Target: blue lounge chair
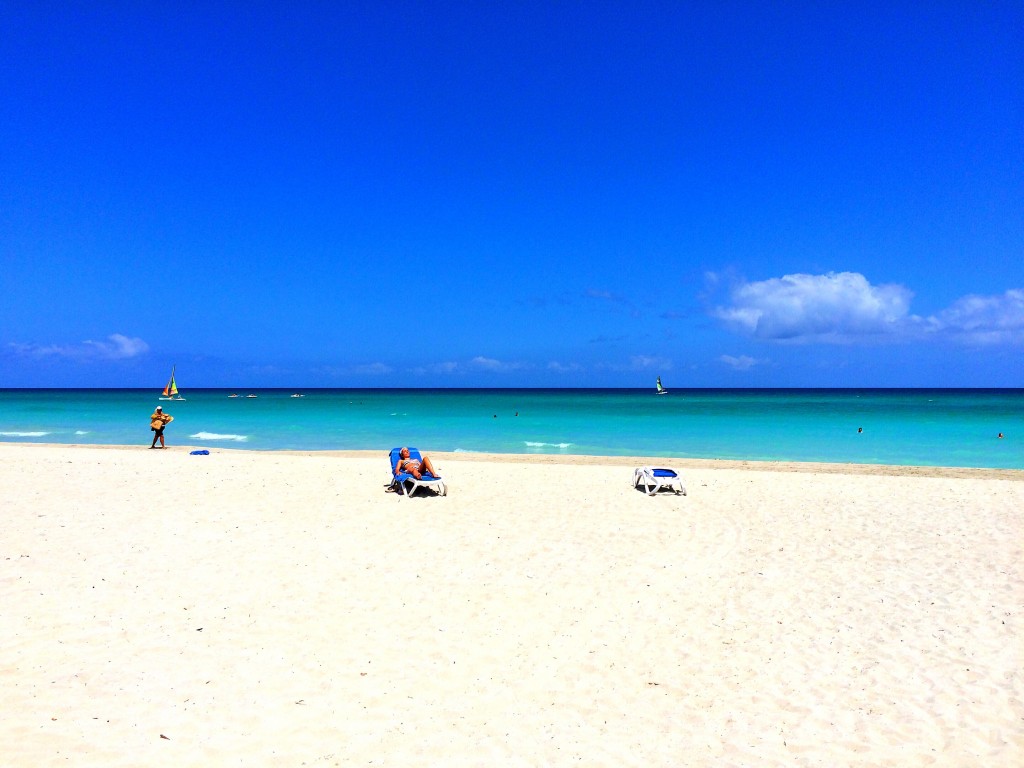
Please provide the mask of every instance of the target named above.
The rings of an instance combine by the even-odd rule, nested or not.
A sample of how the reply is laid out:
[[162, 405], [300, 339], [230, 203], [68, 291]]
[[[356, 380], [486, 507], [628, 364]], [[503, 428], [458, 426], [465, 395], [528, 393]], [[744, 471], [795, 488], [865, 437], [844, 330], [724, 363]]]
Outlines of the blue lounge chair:
[[[434, 490], [440, 495], [445, 496], [447, 492], [447, 488], [443, 479], [423, 470], [420, 479], [416, 479], [412, 474], [402, 472], [394, 476], [392, 486], [410, 496], [420, 488], [430, 488]], [[392, 472], [399, 459], [400, 447], [391, 450], [389, 467]], [[420, 452], [415, 448], [409, 447], [410, 459], [423, 460]]]
[[642, 483], [647, 494], [653, 497], [662, 487], [671, 490], [678, 494], [686, 495], [686, 490], [679, 475], [675, 470], [667, 468], [645, 467], [637, 467], [634, 472], [634, 488], [638, 487]]

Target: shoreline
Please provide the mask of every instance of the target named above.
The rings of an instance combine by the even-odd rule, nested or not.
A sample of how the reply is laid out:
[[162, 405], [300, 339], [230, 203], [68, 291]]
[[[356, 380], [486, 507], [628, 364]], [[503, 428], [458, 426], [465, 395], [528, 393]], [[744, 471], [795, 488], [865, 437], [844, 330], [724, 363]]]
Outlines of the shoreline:
[[[529, 456], [666, 457], [689, 461], [715, 460], [800, 466], [810, 463], [1024, 470], [1024, 454], [1015, 426], [1024, 423], [1024, 391], [980, 390], [915, 392], [803, 390], [796, 392], [712, 390], [698, 397], [664, 398], [633, 390], [597, 391], [587, 396], [531, 390], [373, 390], [358, 396], [334, 390], [294, 400], [287, 396], [240, 401], [201, 392], [180, 406], [165, 403], [177, 419], [166, 435], [176, 445], [197, 445], [208, 449], [313, 452], [389, 449], [400, 442], [412, 441], [422, 450]], [[96, 394], [0, 394], [3, 417], [0, 440], [44, 444], [140, 444], [147, 441], [146, 418], [154, 405], [152, 392], [98, 390]]]
[[[740, 469], [758, 472], [782, 472], [812, 474], [866, 475], [870, 476], [995, 479], [1024, 482], [1024, 469], [993, 468], [845, 463], [682, 458], [650, 456], [603, 456], [572, 454], [521, 454], [431, 451], [427, 454], [446, 461], [465, 462], [487, 462], [501, 464], [519, 464], [628, 467], [651, 466], [666, 466], [678, 469]], [[200, 444], [167, 446], [167, 451], [187, 453], [195, 449], [234, 455], [283, 455], [340, 458], [382, 459], [387, 464], [387, 450], [252, 450]], [[150, 450], [146, 445], [91, 444], [79, 443], [28, 443], [12, 441], [0, 441], [0, 447], [55, 449]]]

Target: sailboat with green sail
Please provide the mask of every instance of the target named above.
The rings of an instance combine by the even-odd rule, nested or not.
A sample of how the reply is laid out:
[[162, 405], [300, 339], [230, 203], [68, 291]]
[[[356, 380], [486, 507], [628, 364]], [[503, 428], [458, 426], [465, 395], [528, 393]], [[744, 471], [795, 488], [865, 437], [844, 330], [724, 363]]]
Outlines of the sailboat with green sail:
[[179, 392], [176, 384], [175, 375], [175, 366], [172, 366], [172, 370], [169, 381], [163, 390], [161, 395], [160, 400], [184, 401], [185, 399]]

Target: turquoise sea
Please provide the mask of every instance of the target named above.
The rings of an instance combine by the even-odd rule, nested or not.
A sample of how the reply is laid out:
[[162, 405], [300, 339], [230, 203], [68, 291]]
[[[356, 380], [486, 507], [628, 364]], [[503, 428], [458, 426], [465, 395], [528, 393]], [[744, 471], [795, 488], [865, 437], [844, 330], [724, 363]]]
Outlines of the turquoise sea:
[[168, 444], [262, 450], [316, 450], [365, 449], [385, 451], [407, 443], [425, 450], [533, 454], [621, 455], [1005, 468], [1024, 469], [1024, 390], [856, 390], [676, 389], [664, 396], [637, 389], [303, 389], [299, 398], [294, 390], [241, 391], [236, 399], [221, 389], [187, 390], [184, 402], [160, 402], [154, 390], [7, 390], [0, 390], [0, 441], [78, 444], [149, 444], [149, 415], [159, 403], [176, 418], [166, 432]]

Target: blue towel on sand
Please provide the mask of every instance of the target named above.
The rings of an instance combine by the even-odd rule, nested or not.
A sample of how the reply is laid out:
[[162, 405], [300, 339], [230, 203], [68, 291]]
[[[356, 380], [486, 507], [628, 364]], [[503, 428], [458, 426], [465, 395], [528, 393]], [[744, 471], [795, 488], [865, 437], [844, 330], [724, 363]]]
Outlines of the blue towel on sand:
[[190, 452], [190, 455], [209, 455], [209, 450], [195, 450]]

